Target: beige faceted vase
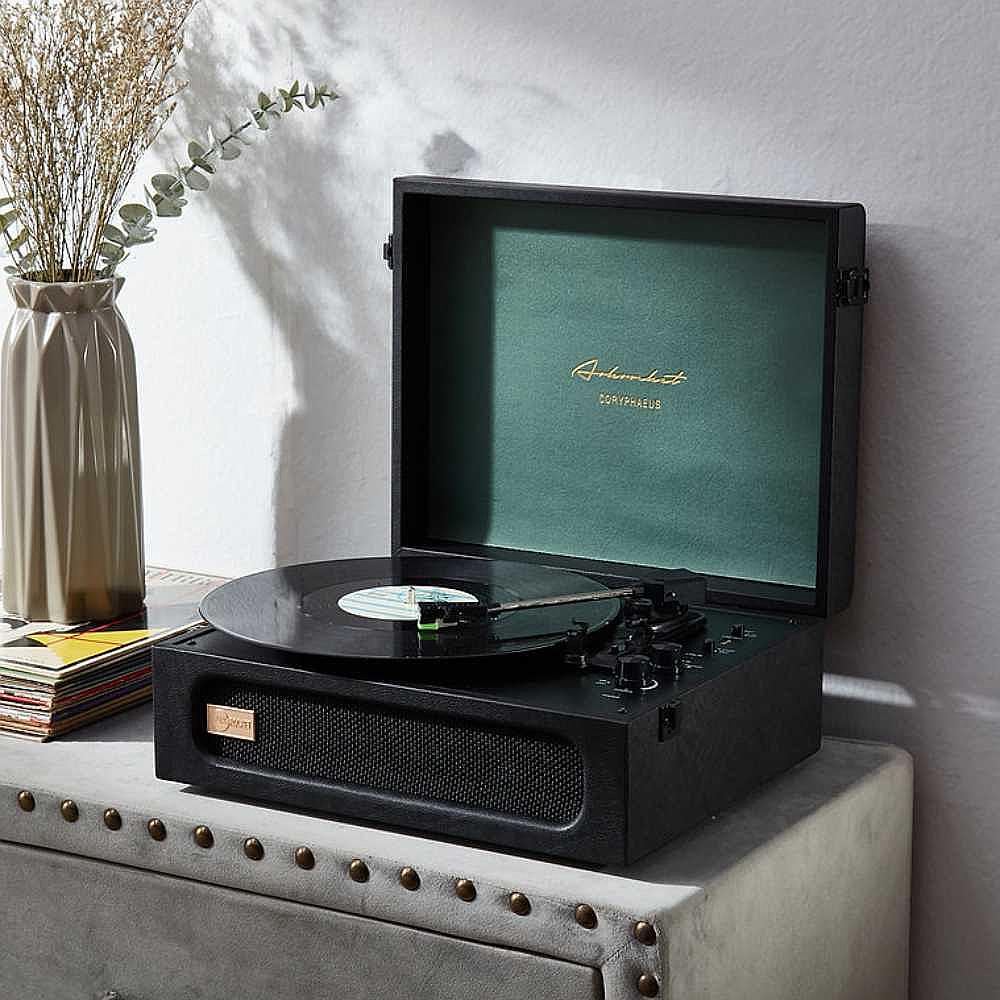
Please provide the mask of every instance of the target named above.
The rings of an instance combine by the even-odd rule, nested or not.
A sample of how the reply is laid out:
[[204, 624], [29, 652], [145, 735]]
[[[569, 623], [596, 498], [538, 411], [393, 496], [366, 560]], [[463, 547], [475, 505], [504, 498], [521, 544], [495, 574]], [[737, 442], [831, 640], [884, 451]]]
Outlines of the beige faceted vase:
[[7, 283], [17, 304], [2, 346], [0, 442], [2, 453], [3, 604], [7, 611], [24, 618], [68, 623], [111, 619], [140, 609], [145, 595], [136, 378], [133, 344], [116, 301], [124, 280], [118, 277], [88, 282], [40, 283], [12, 277]]

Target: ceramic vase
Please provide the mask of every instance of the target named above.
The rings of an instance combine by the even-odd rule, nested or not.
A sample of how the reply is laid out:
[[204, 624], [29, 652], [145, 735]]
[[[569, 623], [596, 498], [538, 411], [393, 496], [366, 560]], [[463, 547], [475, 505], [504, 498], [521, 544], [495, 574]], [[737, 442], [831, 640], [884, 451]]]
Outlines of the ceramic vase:
[[116, 301], [124, 279], [115, 278], [79, 283], [40, 283], [13, 277], [7, 282], [17, 306], [3, 340], [0, 377], [0, 475], [2, 479], [3, 605], [8, 612], [28, 619], [69, 623], [116, 618], [142, 608], [145, 592], [136, 377], [133, 343]]

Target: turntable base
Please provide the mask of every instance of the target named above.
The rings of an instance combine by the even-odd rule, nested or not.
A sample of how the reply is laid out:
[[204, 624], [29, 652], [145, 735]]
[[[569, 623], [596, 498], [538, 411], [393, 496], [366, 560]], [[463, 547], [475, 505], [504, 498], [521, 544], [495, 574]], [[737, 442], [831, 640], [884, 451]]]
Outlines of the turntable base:
[[[578, 573], [504, 561], [400, 557], [291, 567], [234, 581], [208, 596], [201, 609], [213, 627], [158, 646], [154, 652], [157, 776], [220, 792], [593, 864], [624, 864], [639, 859], [816, 751], [820, 740], [822, 624], [687, 604], [661, 580], [641, 582], [643, 596], [602, 598], [620, 590]], [[588, 593], [594, 600], [493, 614], [424, 639], [414, 620], [374, 619], [343, 610], [343, 598], [376, 588], [430, 586], [466, 592], [489, 606]], [[675, 583], [697, 595], [701, 584], [682, 574]]]

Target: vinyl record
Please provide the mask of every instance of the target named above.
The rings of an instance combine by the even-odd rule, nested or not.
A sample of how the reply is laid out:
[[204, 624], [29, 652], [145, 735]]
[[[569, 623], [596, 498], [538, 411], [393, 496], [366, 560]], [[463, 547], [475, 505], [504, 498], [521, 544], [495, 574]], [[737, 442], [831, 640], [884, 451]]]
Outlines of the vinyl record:
[[413, 599], [478, 600], [490, 604], [598, 590], [604, 585], [575, 572], [506, 561], [416, 556], [309, 563], [263, 572], [226, 583], [207, 596], [201, 604], [202, 615], [211, 625], [241, 640], [296, 654], [386, 660], [465, 658], [521, 653], [559, 645], [576, 621], [596, 630], [608, 625], [620, 614], [619, 598], [505, 613], [481, 627], [464, 626], [435, 633], [419, 633]]

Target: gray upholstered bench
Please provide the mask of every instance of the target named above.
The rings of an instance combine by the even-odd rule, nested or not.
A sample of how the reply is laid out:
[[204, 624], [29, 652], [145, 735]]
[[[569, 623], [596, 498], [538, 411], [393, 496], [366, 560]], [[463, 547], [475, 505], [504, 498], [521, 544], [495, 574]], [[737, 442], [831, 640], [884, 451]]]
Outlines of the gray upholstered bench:
[[892, 747], [828, 739], [819, 753], [733, 811], [627, 870], [597, 872], [194, 793], [153, 778], [150, 710], [141, 709], [63, 742], [39, 746], [0, 736], [0, 996], [5, 1000], [97, 1000], [112, 993], [126, 1000], [348, 1000], [356, 998], [543, 998], [561, 1000], [655, 996], [692, 1000], [899, 1000], [906, 995], [912, 786], [910, 758]]

